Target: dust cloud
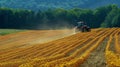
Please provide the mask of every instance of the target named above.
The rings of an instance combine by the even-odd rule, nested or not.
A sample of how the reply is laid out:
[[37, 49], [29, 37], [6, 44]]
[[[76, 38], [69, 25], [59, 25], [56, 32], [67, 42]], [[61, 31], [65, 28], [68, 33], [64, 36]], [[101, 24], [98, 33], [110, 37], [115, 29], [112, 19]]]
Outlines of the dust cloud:
[[[39, 44], [48, 42], [59, 39], [69, 36], [74, 35], [75, 34], [75, 30], [74, 26], [70, 24], [67, 22], [63, 21], [59, 21], [59, 23], [57, 24], [50, 25], [46, 23], [42, 24], [37, 26], [38, 31], [40, 30], [38, 29], [48, 31], [44, 33], [43, 36], [46, 36], [41, 38], [40, 38], [33, 41], [28, 44]], [[50, 33], [51, 32], [53, 33]], [[58, 32], [60, 33], [57, 33]]]
[[[43, 34], [45, 35], [42, 35], [47, 37], [40, 38], [30, 43], [31, 44], [40, 44], [45, 43], [59, 39], [70, 36], [75, 34], [75, 32], [74, 28], [70, 29], [66, 28], [59, 30], [46, 30], [49, 32], [45, 33]], [[52, 32], [54, 33], [49, 33]], [[59, 32], [59, 33], [58, 34], [58, 32]]]

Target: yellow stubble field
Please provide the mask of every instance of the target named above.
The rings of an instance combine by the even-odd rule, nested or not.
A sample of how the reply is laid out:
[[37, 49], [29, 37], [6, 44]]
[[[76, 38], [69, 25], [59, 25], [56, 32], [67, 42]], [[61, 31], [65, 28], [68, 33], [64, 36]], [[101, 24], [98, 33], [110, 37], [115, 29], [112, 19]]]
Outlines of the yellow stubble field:
[[0, 67], [120, 67], [120, 28], [101, 28], [97, 29], [94, 29], [90, 32], [78, 33], [74, 34], [74, 32], [70, 30], [34, 30], [16, 33], [3, 36], [0, 36]]

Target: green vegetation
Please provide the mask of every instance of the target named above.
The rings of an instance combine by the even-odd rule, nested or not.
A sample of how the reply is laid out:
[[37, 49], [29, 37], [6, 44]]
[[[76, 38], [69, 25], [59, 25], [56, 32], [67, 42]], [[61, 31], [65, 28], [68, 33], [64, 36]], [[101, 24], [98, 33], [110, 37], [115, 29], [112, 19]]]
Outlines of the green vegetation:
[[23, 30], [11, 29], [0, 29], [0, 36], [9, 34], [14, 33], [20, 32], [25, 30]]
[[39, 10], [44, 10], [50, 8], [50, 9], [61, 8], [67, 9], [76, 8], [91, 8], [89, 9], [93, 8], [91, 9], [103, 6], [110, 4], [118, 4], [120, 7], [120, 0], [0, 0], [0, 6], [3, 7], [14, 8], [18, 8], [22, 9], [20, 8], [24, 9], [37, 10], [41, 9]]
[[77, 25], [77, 22], [82, 21], [86, 22], [91, 28], [106, 27], [120, 27], [120, 8], [116, 5], [111, 5], [103, 7], [102, 7], [92, 10], [88, 9], [84, 9], [76, 8], [67, 10], [65, 9], [60, 8], [58, 9], [49, 9], [45, 11], [40, 11], [40, 10], [36, 12], [34, 11], [28, 10], [14, 9], [4, 8], [0, 8], [0, 28], [10, 28], [14, 29], [12, 28], [21, 29], [56, 29], [65, 27], [69, 28], [73, 27]]

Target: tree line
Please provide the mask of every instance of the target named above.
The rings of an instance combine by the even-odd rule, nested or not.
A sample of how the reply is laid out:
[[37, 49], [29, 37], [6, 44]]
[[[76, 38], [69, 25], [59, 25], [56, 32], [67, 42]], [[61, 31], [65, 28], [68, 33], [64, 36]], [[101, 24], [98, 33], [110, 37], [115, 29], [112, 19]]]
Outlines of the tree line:
[[117, 5], [110, 5], [102, 7], [92, 10], [90, 9], [82, 9], [78, 8], [70, 9], [61, 9], [63, 8], [55, 9], [50, 9], [43, 11], [39, 11], [41, 10], [34, 12], [36, 11], [28, 10], [18, 9], [4, 8], [0, 8], [0, 28], [7, 28], [24, 29], [56, 29], [67, 28], [71, 28], [77, 25], [77, 22], [82, 21], [86, 22], [88, 26], [89, 25], [91, 28], [108, 27], [106, 28], [111, 27], [120, 27], [120, 7], [119, 9]]

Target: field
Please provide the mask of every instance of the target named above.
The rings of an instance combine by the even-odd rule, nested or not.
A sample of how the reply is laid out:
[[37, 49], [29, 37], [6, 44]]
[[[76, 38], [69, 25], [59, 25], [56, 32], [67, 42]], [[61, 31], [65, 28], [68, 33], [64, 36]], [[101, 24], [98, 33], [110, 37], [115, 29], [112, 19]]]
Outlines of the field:
[[8, 34], [15, 33], [23, 31], [26, 31], [24, 30], [11, 29], [0, 29], [0, 36], [7, 35]]
[[73, 34], [75, 33], [71, 30], [34, 30], [16, 33], [3, 36], [0, 36], [0, 67], [120, 67], [120, 28], [108, 28], [102, 29], [104, 28], [100, 28], [98, 29], [94, 29], [90, 32], [80, 33]]

